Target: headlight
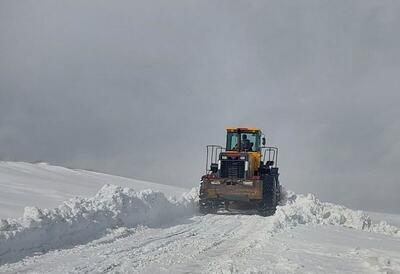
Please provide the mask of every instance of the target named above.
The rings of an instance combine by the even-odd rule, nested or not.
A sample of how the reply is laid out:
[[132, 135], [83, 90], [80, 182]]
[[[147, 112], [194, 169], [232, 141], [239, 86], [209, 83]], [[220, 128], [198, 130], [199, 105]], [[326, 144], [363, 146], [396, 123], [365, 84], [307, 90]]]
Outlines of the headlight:
[[243, 185], [249, 186], [253, 186], [253, 182], [251, 181], [243, 181]]
[[244, 156], [240, 156], [240, 160], [245, 160], [247, 158]]
[[215, 185], [219, 185], [220, 183], [220, 181], [211, 181], [211, 184]]
[[220, 159], [226, 160], [228, 158], [226, 157], [228, 156], [224, 155], [220, 157], [222, 158]]

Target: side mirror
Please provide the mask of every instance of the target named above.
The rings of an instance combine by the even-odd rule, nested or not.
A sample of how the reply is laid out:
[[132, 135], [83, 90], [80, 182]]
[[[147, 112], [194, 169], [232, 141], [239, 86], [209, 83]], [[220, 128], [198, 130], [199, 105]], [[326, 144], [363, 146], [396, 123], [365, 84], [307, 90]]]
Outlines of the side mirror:
[[266, 142], [266, 138], [264, 137], [262, 137], [262, 145], [265, 146]]

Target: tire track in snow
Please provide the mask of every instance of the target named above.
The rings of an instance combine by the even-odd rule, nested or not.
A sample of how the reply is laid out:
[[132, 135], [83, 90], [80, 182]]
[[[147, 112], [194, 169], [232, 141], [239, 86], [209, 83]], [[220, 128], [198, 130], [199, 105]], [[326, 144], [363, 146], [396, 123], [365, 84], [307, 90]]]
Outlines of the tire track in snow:
[[118, 239], [112, 242], [106, 242], [100, 245], [87, 245], [79, 246], [69, 250], [53, 251], [38, 257], [26, 259], [22, 264], [16, 263], [0, 270], [6, 269], [11, 272], [28, 272], [32, 271], [36, 272], [53, 273], [67, 272], [73, 270], [78, 273], [101, 272], [107, 269], [111, 272], [145, 272], [150, 273], [154, 267], [160, 269], [175, 265], [188, 266], [195, 265], [199, 259], [207, 261], [207, 257], [217, 254], [222, 254], [232, 241], [240, 241], [243, 234], [239, 232], [244, 228], [239, 216], [235, 218], [219, 218], [222, 216], [198, 216], [191, 218], [192, 222], [162, 229], [147, 228], [133, 233], [127, 237]]

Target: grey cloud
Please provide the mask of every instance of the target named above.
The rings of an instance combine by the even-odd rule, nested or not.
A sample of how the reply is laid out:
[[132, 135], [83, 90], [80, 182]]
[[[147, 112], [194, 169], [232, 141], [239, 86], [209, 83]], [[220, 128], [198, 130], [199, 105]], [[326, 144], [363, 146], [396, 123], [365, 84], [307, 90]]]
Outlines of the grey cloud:
[[188, 187], [196, 185], [204, 169], [204, 146], [209, 143], [224, 143], [224, 129], [227, 125], [257, 126], [264, 129], [271, 143], [281, 147], [280, 160], [282, 183], [297, 192], [312, 192], [324, 199], [353, 207], [379, 211], [400, 212], [397, 196], [400, 191], [396, 169], [400, 162], [399, 86], [400, 39], [397, 34], [400, 23], [400, 5], [394, 1], [124, 1], [1, 1], [0, 10], [0, 158], [6, 160], [34, 161], [39, 160], [75, 167], [89, 168], [121, 175]]

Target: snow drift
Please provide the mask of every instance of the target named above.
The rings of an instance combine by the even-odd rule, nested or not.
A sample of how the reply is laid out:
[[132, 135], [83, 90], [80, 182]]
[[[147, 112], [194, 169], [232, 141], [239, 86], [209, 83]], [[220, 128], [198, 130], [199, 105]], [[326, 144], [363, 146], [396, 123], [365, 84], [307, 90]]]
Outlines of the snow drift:
[[358, 210], [352, 210], [342, 206], [320, 201], [313, 194], [303, 195], [299, 195], [289, 191], [284, 191], [284, 198], [282, 202], [282, 206], [278, 206], [277, 210], [273, 218], [273, 220], [271, 232], [276, 232], [302, 224], [315, 225], [333, 225], [346, 227], [361, 230], [380, 233], [400, 238], [400, 233], [399, 228], [391, 225], [384, 221], [377, 223], [373, 223], [369, 215], [362, 211]]
[[[158, 227], [167, 225], [185, 216], [190, 217], [197, 213], [197, 188], [177, 199], [168, 199], [163, 193], [150, 190], [141, 191], [137, 192], [131, 189], [106, 184], [93, 198], [76, 198], [65, 202], [57, 208], [48, 210], [31, 207], [26, 208], [22, 218], [4, 220], [0, 220], [0, 264], [15, 262], [23, 257], [55, 249], [66, 248], [79, 244], [83, 244], [103, 236], [110, 229], [121, 227], [133, 228], [139, 226]], [[266, 224], [264, 233], [271, 235], [301, 225], [334, 225], [372, 232], [377, 232], [396, 237], [400, 237], [399, 229], [384, 222], [373, 223], [368, 215], [361, 211], [351, 210], [345, 207], [319, 201], [313, 194], [297, 195], [291, 192], [284, 192], [284, 199], [278, 208], [275, 215], [267, 218], [258, 216], [253, 216]]]
[[132, 189], [111, 185], [105, 185], [94, 197], [85, 199], [81, 198], [70, 199], [57, 208], [48, 210], [31, 207], [26, 207], [22, 218], [4, 220], [0, 220], [0, 264], [8, 262], [14, 262], [25, 256], [54, 249], [64, 248], [86, 243], [103, 235], [109, 228], [124, 227], [135, 227], [139, 225], [151, 226], [159, 226], [167, 224], [179, 218], [193, 214], [195, 206], [194, 197], [198, 195], [195, 190], [185, 195], [179, 200], [167, 199], [163, 193], [147, 190], [136, 192]]
[[41, 208], [53, 208], [58, 206], [64, 201], [78, 196], [86, 198], [92, 197], [106, 184], [112, 184], [132, 188], [138, 191], [147, 189], [151, 189], [155, 191], [160, 191], [168, 197], [173, 196], [179, 196], [188, 191], [188, 189], [154, 183], [86, 170], [73, 169], [42, 163], [8, 162], [0, 161], [0, 219], [5, 218], [15, 218], [23, 215], [25, 206], [33, 206]]

